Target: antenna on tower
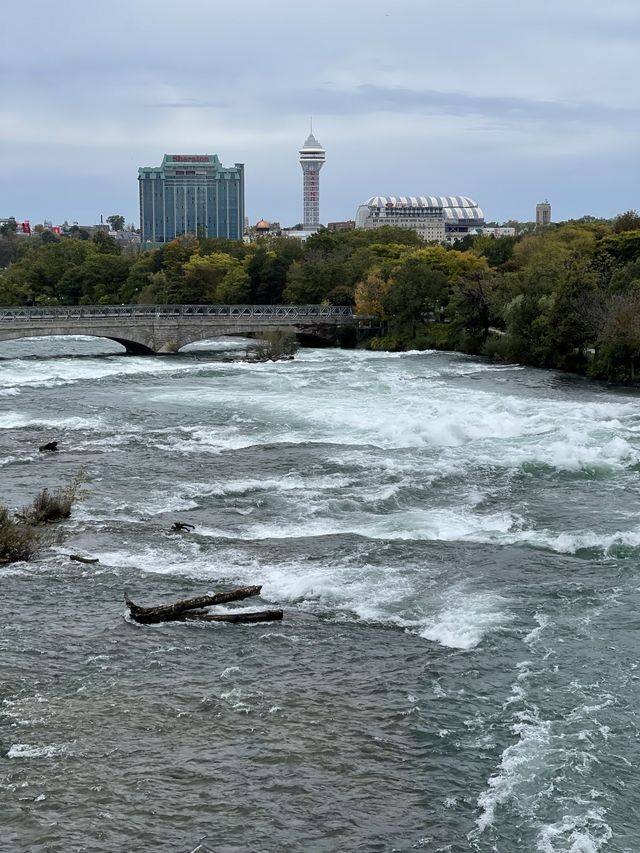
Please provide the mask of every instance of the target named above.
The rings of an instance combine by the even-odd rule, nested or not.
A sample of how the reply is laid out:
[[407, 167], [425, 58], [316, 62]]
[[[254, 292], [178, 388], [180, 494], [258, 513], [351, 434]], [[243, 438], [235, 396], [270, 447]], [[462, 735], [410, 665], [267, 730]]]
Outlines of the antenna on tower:
[[313, 118], [314, 117], [310, 116], [310, 132], [312, 135], [313, 131]]

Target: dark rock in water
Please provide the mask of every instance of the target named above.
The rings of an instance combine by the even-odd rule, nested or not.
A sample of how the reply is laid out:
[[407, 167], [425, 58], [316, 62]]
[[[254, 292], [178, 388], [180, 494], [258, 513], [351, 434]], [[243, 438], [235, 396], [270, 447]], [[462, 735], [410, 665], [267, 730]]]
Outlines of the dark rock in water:
[[54, 452], [58, 451], [58, 441], [51, 441], [39, 447], [39, 452]]
[[177, 521], [172, 524], [171, 530], [174, 531], [180, 532], [184, 531], [189, 532], [195, 529], [195, 525], [187, 523], [177, 522]]

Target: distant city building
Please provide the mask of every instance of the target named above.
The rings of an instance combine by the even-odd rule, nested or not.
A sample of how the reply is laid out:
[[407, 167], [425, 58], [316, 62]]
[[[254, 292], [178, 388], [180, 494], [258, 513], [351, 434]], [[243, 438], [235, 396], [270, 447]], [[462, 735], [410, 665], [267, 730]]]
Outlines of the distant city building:
[[517, 232], [515, 227], [509, 226], [484, 226], [473, 229], [469, 232], [479, 235], [491, 236], [496, 238], [505, 237], [515, 237]]
[[318, 232], [318, 229], [305, 230], [299, 227], [294, 227], [290, 228], [283, 228], [280, 236], [297, 239], [303, 242]]
[[319, 173], [325, 161], [325, 151], [311, 132], [299, 152], [300, 163], [303, 173], [303, 230], [311, 232], [317, 229], [320, 223], [319, 212]]
[[237, 163], [232, 167], [222, 166], [217, 155], [165, 155], [159, 167], [141, 167], [138, 172], [142, 243], [165, 243], [187, 233], [210, 238], [242, 239], [244, 227], [244, 164]]
[[546, 199], [545, 201], [536, 205], [536, 226], [545, 226], [551, 224], [551, 205]]
[[463, 237], [476, 227], [484, 225], [484, 213], [475, 201], [467, 197], [383, 197], [377, 196], [370, 199], [358, 207], [356, 215], [356, 228], [372, 229], [387, 225], [415, 230], [426, 242], [452, 242]]
[[21, 235], [31, 236], [32, 230], [29, 220], [20, 221], [16, 220], [12, 217], [7, 218], [0, 218], [0, 227], [9, 225], [10, 226], [15, 225], [14, 234]]
[[280, 236], [282, 231], [281, 226], [279, 222], [270, 222], [264, 219], [260, 219], [255, 225], [246, 227], [244, 234], [244, 243], [252, 243], [262, 237], [269, 236]]
[[355, 229], [356, 225], [355, 220], [350, 220], [346, 221], [331, 222], [327, 223], [327, 229], [330, 231], [347, 231]]

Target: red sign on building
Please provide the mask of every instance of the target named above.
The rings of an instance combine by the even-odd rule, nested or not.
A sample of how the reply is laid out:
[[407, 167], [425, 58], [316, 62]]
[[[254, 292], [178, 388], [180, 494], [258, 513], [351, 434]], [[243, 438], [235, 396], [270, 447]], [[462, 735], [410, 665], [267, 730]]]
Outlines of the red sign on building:
[[171, 155], [172, 162], [197, 163], [206, 163], [210, 161], [208, 155]]

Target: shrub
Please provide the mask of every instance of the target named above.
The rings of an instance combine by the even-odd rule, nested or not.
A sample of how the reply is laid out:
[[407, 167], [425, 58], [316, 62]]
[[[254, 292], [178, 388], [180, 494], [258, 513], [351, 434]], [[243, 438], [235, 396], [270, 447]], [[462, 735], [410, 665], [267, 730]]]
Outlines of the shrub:
[[43, 544], [43, 537], [40, 531], [29, 525], [20, 524], [5, 505], [0, 505], [0, 563], [7, 563], [19, 561], [27, 561], [33, 558]]
[[451, 343], [449, 339], [450, 332], [450, 328], [449, 324], [443, 323], [435, 323], [430, 323], [421, 330], [419, 337], [421, 342], [423, 342], [426, 348], [432, 348], [442, 350], [451, 349]]
[[509, 342], [506, 335], [501, 336], [494, 334], [490, 334], [482, 348], [481, 354], [495, 361], [510, 361], [510, 355]]
[[415, 337], [407, 332], [374, 337], [367, 342], [367, 349], [375, 351], [402, 352], [410, 350], [447, 349], [449, 328], [447, 324], [431, 323], [418, 328]]
[[408, 341], [401, 336], [395, 335], [386, 335], [384, 336], [374, 337], [367, 342], [367, 349], [374, 351], [402, 352], [409, 348]]
[[251, 353], [255, 358], [267, 360], [276, 360], [292, 355], [297, 351], [299, 346], [295, 333], [287, 330], [276, 330], [262, 334], [261, 339], [254, 344], [251, 348]]
[[81, 470], [71, 481], [68, 485], [51, 493], [45, 488], [37, 495], [31, 504], [23, 508], [16, 516], [22, 523], [34, 526], [56, 522], [70, 517], [72, 507], [78, 498], [81, 486], [85, 478], [84, 471]]
[[81, 487], [85, 477], [84, 470], [81, 470], [68, 485], [51, 493], [47, 489], [43, 489], [30, 504], [13, 515], [5, 504], [0, 504], [0, 563], [6, 563], [30, 560], [44, 547], [60, 540], [60, 535], [43, 529], [43, 525], [62, 520], [70, 516], [73, 504], [81, 495]]

